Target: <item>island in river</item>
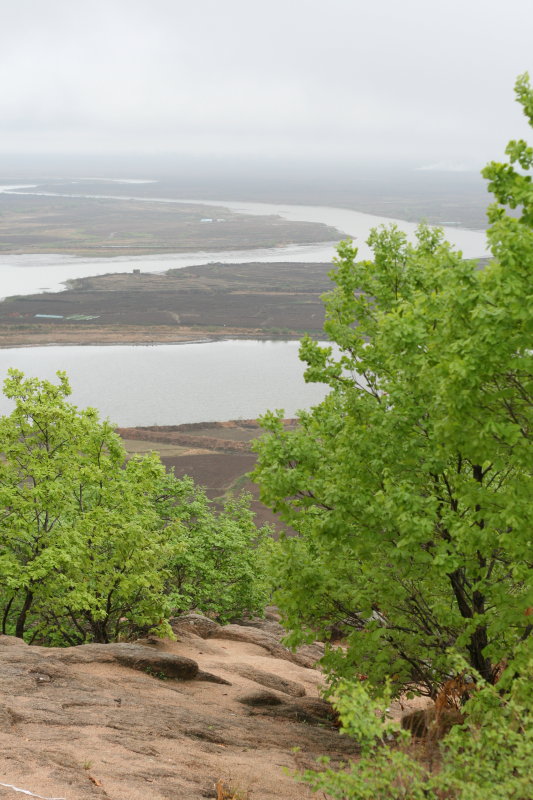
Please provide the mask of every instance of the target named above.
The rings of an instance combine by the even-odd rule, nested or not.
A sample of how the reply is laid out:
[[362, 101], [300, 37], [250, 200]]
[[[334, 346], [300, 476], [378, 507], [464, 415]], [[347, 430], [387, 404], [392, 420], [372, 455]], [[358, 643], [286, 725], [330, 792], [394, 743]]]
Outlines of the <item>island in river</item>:
[[275, 214], [258, 214], [237, 213], [226, 207], [214, 204], [200, 204], [183, 201], [140, 199], [34, 193], [0, 186], [0, 253], [25, 254], [72, 254], [97, 257], [190, 252], [205, 250], [223, 251], [285, 246], [293, 244], [312, 244], [340, 240], [344, 235], [331, 225], [306, 221], [289, 221]]
[[67, 291], [10, 297], [0, 304], [0, 347], [11, 347], [16, 345], [158, 343], [224, 338], [269, 339], [278, 338], [289, 339], [300, 338], [305, 331], [316, 337], [323, 335], [324, 310], [321, 295], [331, 288], [330, 263], [281, 262], [277, 263], [210, 264], [173, 270], [158, 274], [137, 272], [104, 275], [73, 280]]

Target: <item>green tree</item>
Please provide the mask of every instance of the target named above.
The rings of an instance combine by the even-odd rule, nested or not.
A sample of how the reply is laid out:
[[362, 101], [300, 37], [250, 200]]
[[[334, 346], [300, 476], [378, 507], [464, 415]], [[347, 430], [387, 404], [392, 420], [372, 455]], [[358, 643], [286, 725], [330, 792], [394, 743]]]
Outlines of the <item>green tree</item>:
[[[0, 418], [0, 612], [3, 632], [49, 644], [75, 644], [85, 641], [106, 642], [137, 635], [144, 630], [169, 631], [166, 621], [172, 612], [197, 608], [227, 617], [260, 608], [265, 600], [258, 561], [254, 572], [250, 543], [265, 536], [255, 529], [245, 500], [237, 501], [217, 517], [204, 494], [188, 477], [180, 480], [167, 473], [156, 454], [127, 459], [124, 447], [109, 422], [100, 422], [94, 409], [81, 410], [66, 401], [70, 391], [66, 375], [59, 373], [59, 385], [24, 376], [20, 371], [10, 370], [4, 393], [16, 403], [11, 415]], [[216, 565], [210, 560], [218, 535]]]
[[[377, 688], [390, 679], [396, 693], [410, 687], [434, 697], [454, 672], [450, 649], [462, 654], [472, 674], [491, 685], [521, 646], [530, 647], [532, 630], [531, 453], [530, 445], [533, 384], [531, 375], [533, 239], [532, 149], [522, 140], [508, 145], [509, 164], [491, 163], [484, 171], [496, 201], [490, 208], [488, 237], [494, 258], [483, 268], [466, 260], [443, 240], [442, 232], [421, 225], [414, 245], [394, 226], [373, 231], [370, 240], [374, 261], [356, 262], [357, 250], [350, 242], [341, 243], [331, 276], [336, 286], [326, 297], [325, 332], [334, 345], [326, 348], [305, 337], [300, 353], [307, 365], [306, 380], [327, 383], [331, 391], [321, 404], [301, 414], [297, 430], [284, 431], [281, 412], [267, 414], [262, 422], [267, 433], [258, 444], [258, 462], [255, 473], [263, 498], [298, 534], [283, 541], [273, 563], [280, 588], [277, 597], [294, 644], [338, 628], [347, 636], [347, 648], [328, 647], [324, 661], [333, 679], [364, 673]], [[527, 75], [517, 80], [516, 93], [529, 121], [533, 126], [533, 95]]]
[[196, 488], [193, 502], [180, 503], [182, 524], [175, 537], [176, 548], [170, 565], [172, 606], [175, 611], [186, 611], [192, 608], [199, 608], [205, 613], [215, 615], [219, 622], [225, 623], [245, 614], [261, 614], [268, 601], [271, 585], [267, 577], [267, 560], [272, 548], [271, 529], [267, 526], [258, 529], [254, 523], [254, 515], [249, 506], [250, 497], [246, 495], [229, 499], [217, 515], [212, 512], [204, 492]]
[[386, 693], [380, 700], [371, 699], [363, 684], [339, 683], [339, 697], [335, 702], [341, 721], [341, 732], [358, 740], [359, 758], [340, 769], [331, 768], [326, 758], [315, 770], [307, 770], [297, 775], [297, 779], [307, 784], [322, 797], [341, 800], [486, 800], [529, 800], [533, 795], [533, 727], [531, 723], [533, 664], [532, 659], [523, 664], [521, 677], [512, 681], [506, 692], [483, 682], [478, 675], [479, 689], [463, 708], [467, 716], [465, 726], [454, 726], [438, 748], [434, 740], [431, 746], [431, 758], [424, 758], [424, 748], [414, 745], [411, 735], [389, 717], [387, 706], [391, 695]]

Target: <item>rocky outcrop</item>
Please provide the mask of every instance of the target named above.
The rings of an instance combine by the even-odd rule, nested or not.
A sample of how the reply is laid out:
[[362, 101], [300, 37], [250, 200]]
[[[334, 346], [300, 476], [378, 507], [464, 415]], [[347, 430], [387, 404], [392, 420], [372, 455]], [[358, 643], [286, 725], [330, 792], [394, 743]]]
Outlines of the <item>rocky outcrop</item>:
[[218, 628], [215, 632], [210, 634], [210, 638], [226, 639], [250, 643], [263, 648], [276, 658], [284, 659], [304, 667], [313, 668], [324, 653], [324, 646], [320, 643], [300, 647], [294, 652], [281, 644], [276, 636], [266, 631], [255, 628], [239, 625], [226, 625]]
[[189, 633], [193, 632], [205, 639], [224, 639], [251, 644], [262, 648], [276, 658], [283, 659], [307, 668], [313, 668], [324, 654], [324, 645], [319, 642], [302, 646], [293, 651], [281, 644], [281, 639], [286, 632], [279, 623], [273, 620], [250, 620], [243, 624], [219, 625], [211, 619], [198, 614], [188, 614], [171, 620], [172, 629], [178, 636], [182, 633]]
[[231, 664], [231, 671], [258, 684], [294, 697], [300, 697], [305, 696], [306, 692], [305, 688], [302, 684], [272, 673], [247, 664]]
[[187, 657], [155, 651], [150, 647], [139, 644], [115, 643], [107, 645], [89, 644], [66, 648], [55, 652], [55, 658], [59, 657], [63, 663], [104, 663], [115, 662], [129, 668], [145, 672], [160, 678], [191, 680], [198, 676], [199, 670], [197, 662]]
[[265, 690], [255, 690], [241, 695], [237, 699], [241, 704], [249, 706], [259, 710], [264, 714], [300, 722], [304, 722], [310, 725], [338, 725], [338, 715], [328, 702], [319, 698], [312, 698], [308, 697], [289, 700], [280, 694]]
[[13, 637], [0, 637], [0, 799], [16, 800], [24, 795], [7, 786], [13, 786], [43, 798], [131, 800], [161, 800], [217, 798], [215, 786], [221, 781], [257, 798], [299, 800], [308, 797], [307, 790], [284, 773], [283, 767], [294, 768], [292, 748], [300, 747], [299, 761], [311, 765], [318, 755], [328, 755], [335, 761], [344, 760], [356, 751], [353, 742], [337, 733], [329, 706], [317, 697], [322, 674], [291, 659], [294, 655], [277, 641], [273, 632], [244, 625], [230, 626], [230, 638], [224, 637], [224, 628], [198, 615], [190, 615], [176, 624], [180, 641], [149, 639], [134, 644], [88, 645], [61, 649], [30, 646]]
[[189, 613], [173, 619], [170, 622], [172, 629], [176, 635], [191, 633], [195, 634], [204, 639], [206, 639], [215, 634], [220, 627], [220, 625], [209, 618], [197, 613]]
[[239, 703], [254, 707], [277, 706], [282, 704], [282, 701], [275, 693], [264, 690], [256, 690], [242, 695], [237, 698]]

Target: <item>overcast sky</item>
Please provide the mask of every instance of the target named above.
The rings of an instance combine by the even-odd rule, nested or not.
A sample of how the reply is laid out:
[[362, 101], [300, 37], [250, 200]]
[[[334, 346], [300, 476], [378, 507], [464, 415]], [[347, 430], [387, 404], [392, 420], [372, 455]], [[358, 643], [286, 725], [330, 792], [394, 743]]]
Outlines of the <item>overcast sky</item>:
[[513, 99], [513, 82], [520, 72], [533, 70], [533, 0], [213, 0], [0, 0], [0, 45], [1, 153], [173, 153], [215, 156], [235, 155], [322, 159], [414, 159], [422, 166], [475, 167], [500, 154], [509, 137], [527, 136], [528, 129]]

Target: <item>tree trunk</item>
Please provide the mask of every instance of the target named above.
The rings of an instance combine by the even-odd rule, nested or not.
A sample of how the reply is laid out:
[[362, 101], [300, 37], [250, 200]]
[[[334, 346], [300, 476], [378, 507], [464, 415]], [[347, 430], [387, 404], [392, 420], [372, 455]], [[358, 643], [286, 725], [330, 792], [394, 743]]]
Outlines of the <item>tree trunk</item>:
[[96, 621], [92, 620], [91, 623], [91, 628], [95, 642], [105, 644], [109, 643], [109, 639], [107, 631], [107, 625], [106, 621]]
[[33, 593], [28, 590], [25, 597], [24, 603], [16, 622], [16, 627], [15, 636], [19, 638], [23, 639], [24, 632], [27, 614], [31, 607], [33, 600]]
[[[483, 655], [483, 650], [488, 644], [486, 626], [481, 623], [471, 635], [467, 648], [471, 665], [487, 682], [492, 683], [494, 679], [494, 671], [490, 660]], [[485, 597], [479, 592], [474, 590], [472, 598], [473, 608], [470, 604], [464, 588], [464, 577], [461, 570], [455, 570], [449, 576], [461, 615], [466, 619], [472, 619], [476, 613], [479, 617], [485, 613]]]
[[11, 606], [16, 595], [13, 595], [9, 601], [4, 611], [4, 613], [2, 623], [2, 634], [5, 636], [6, 632], [7, 621], [11, 607]]

